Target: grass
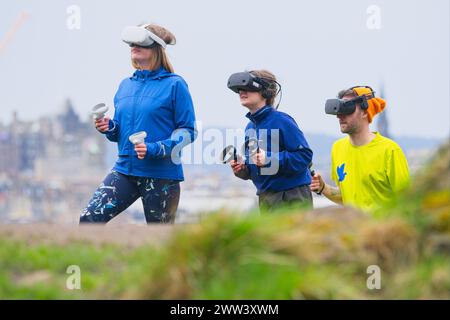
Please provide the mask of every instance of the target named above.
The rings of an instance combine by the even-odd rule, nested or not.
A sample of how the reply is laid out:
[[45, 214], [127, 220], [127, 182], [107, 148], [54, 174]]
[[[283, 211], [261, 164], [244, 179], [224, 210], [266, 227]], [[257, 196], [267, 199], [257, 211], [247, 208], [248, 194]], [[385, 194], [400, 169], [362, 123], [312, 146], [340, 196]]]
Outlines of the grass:
[[[95, 245], [91, 243], [75, 242], [64, 245], [36, 243], [0, 238], [0, 299], [245, 299], [450, 299], [450, 214], [449, 187], [445, 180], [450, 181], [450, 158], [448, 148], [442, 148], [431, 162], [429, 167], [414, 178], [414, 184], [395, 204], [377, 213], [375, 218], [347, 208], [324, 209], [312, 211], [288, 210], [274, 214], [241, 216], [224, 212], [212, 213], [199, 224], [186, 226], [176, 232], [164, 245], [157, 247], [148, 245], [132, 248], [116, 245]], [[70, 275], [65, 272], [70, 264], [81, 267], [81, 290], [68, 290], [65, 283]], [[378, 265], [381, 270], [381, 290], [369, 290], [366, 285], [369, 265]]]
[[[29, 245], [4, 239], [0, 240], [0, 298], [17, 299], [135, 299], [338, 299], [385, 298], [389, 299], [450, 298], [450, 258], [447, 252], [433, 251], [420, 253], [417, 244], [419, 238], [411, 225], [397, 219], [387, 219], [375, 222], [362, 219], [353, 226], [336, 222], [329, 218], [307, 220], [308, 214], [295, 213], [264, 217], [242, 218], [225, 214], [217, 214], [196, 226], [191, 226], [179, 232], [164, 246], [160, 248], [145, 246], [126, 250], [119, 246], [93, 246], [82, 242], [63, 246], [44, 244]], [[370, 264], [380, 265], [382, 272], [382, 290], [369, 291], [366, 286], [367, 275], [366, 270]], [[65, 283], [69, 275], [66, 271], [69, 265], [78, 265], [81, 269], [81, 290], [68, 290]]]

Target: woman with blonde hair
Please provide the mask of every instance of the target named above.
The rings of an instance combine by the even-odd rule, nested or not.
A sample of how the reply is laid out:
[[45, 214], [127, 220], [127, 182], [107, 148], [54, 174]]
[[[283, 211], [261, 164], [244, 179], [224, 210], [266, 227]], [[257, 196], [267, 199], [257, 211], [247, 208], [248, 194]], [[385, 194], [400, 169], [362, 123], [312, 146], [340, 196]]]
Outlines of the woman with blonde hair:
[[[173, 223], [178, 205], [180, 194], [180, 182], [184, 179], [182, 166], [179, 160], [180, 154], [180, 144], [185, 145], [195, 140], [195, 116], [193, 104], [187, 85], [183, 78], [175, 73], [166, 53], [166, 46], [176, 44], [175, 36], [165, 28], [154, 24], [126, 27], [122, 34], [122, 40], [131, 47], [131, 61], [135, 71], [131, 77], [126, 78], [122, 81], [114, 98], [115, 113], [113, 119], [106, 117], [95, 121], [96, 129], [118, 145], [118, 158], [113, 168], [96, 191], [81, 215], [79, 223], [106, 223], [141, 198], [147, 223]], [[129, 137], [138, 132], [143, 133], [145, 141], [136, 141]]]

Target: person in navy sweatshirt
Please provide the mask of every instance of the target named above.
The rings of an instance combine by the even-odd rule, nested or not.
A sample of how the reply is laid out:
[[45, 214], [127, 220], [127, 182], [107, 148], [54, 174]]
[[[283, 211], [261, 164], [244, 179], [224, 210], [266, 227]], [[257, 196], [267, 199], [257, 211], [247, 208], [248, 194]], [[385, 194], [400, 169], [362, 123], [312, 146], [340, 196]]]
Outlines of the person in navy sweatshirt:
[[309, 186], [311, 179], [309, 168], [312, 161], [313, 153], [297, 124], [291, 116], [274, 108], [274, 101], [281, 88], [273, 74], [266, 70], [257, 70], [246, 73], [239, 73], [234, 79], [236, 84], [228, 82], [228, 87], [239, 94], [241, 104], [250, 111], [245, 116], [250, 120], [245, 130], [245, 146], [244, 151], [245, 161], [240, 157], [230, 162], [234, 175], [244, 180], [251, 179], [257, 190], [260, 209], [269, 212], [286, 205], [312, 207], [312, 196]]
[[[180, 76], [175, 74], [165, 51], [166, 44], [175, 44], [175, 36], [163, 27], [153, 24], [125, 29], [121, 39], [131, 46], [131, 62], [136, 70], [132, 76], [122, 81], [114, 98], [115, 113], [113, 119], [106, 117], [95, 121], [96, 129], [118, 145], [118, 158], [113, 168], [95, 192], [80, 217], [80, 223], [106, 223], [134, 203], [138, 198], [142, 199], [146, 223], [174, 223], [180, 195], [180, 182], [184, 180], [182, 165], [179, 158], [182, 146], [192, 142], [196, 137], [195, 116], [192, 99], [185, 81]], [[130, 135], [145, 130], [146, 136], [144, 143], [133, 144], [129, 139]]]

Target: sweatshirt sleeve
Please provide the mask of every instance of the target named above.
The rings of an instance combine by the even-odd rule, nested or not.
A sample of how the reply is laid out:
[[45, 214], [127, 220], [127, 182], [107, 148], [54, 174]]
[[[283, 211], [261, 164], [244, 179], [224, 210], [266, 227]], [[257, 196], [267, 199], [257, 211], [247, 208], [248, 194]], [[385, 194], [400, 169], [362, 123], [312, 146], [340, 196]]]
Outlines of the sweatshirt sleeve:
[[186, 83], [182, 78], [174, 84], [172, 92], [173, 120], [174, 118], [175, 129], [169, 138], [155, 142], [147, 143], [147, 158], [162, 158], [171, 157], [173, 151], [175, 151], [174, 155], [179, 157], [181, 149], [195, 140], [197, 133], [195, 126], [195, 114], [192, 99]]
[[306, 171], [309, 167], [309, 166], [312, 161], [313, 153], [306, 140], [302, 132], [295, 121], [289, 116], [285, 115], [280, 119], [282, 120], [279, 126], [280, 130], [280, 145], [283, 143], [285, 147], [284, 150], [277, 153], [272, 153], [267, 156], [272, 159], [270, 161], [279, 160], [279, 173], [284, 174], [291, 174]]

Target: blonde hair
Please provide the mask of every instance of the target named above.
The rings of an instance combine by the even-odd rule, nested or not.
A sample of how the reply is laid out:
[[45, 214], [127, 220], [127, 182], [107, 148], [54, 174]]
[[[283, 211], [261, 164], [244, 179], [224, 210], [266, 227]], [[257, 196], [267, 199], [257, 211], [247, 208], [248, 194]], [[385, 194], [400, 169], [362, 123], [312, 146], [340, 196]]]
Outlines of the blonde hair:
[[[149, 63], [150, 66], [150, 70], [155, 70], [162, 66], [165, 69], [169, 72], [173, 73], [174, 69], [163, 47], [159, 45], [154, 46], [156, 47], [151, 48], [152, 52]], [[176, 39], [174, 35], [170, 31], [163, 27], [155, 24], [151, 24], [147, 26], [146, 25], [146, 29], [152, 32], [163, 40], [167, 44], [172, 45], [176, 43]], [[141, 69], [138, 63], [132, 59], [132, 64], [135, 69]]]
[[275, 76], [272, 72], [262, 69], [264, 70], [256, 70], [250, 71], [250, 73], [257, 77], [262, 78], [268, 82], [269, 83], [269, 87], [264, 91], [271, 96], [269, 97], [271, 98], [266, 98], [266, 103], [269, 105], [273, 106], [278, 92], [278, 89], [276, 81], [277, 80]]

